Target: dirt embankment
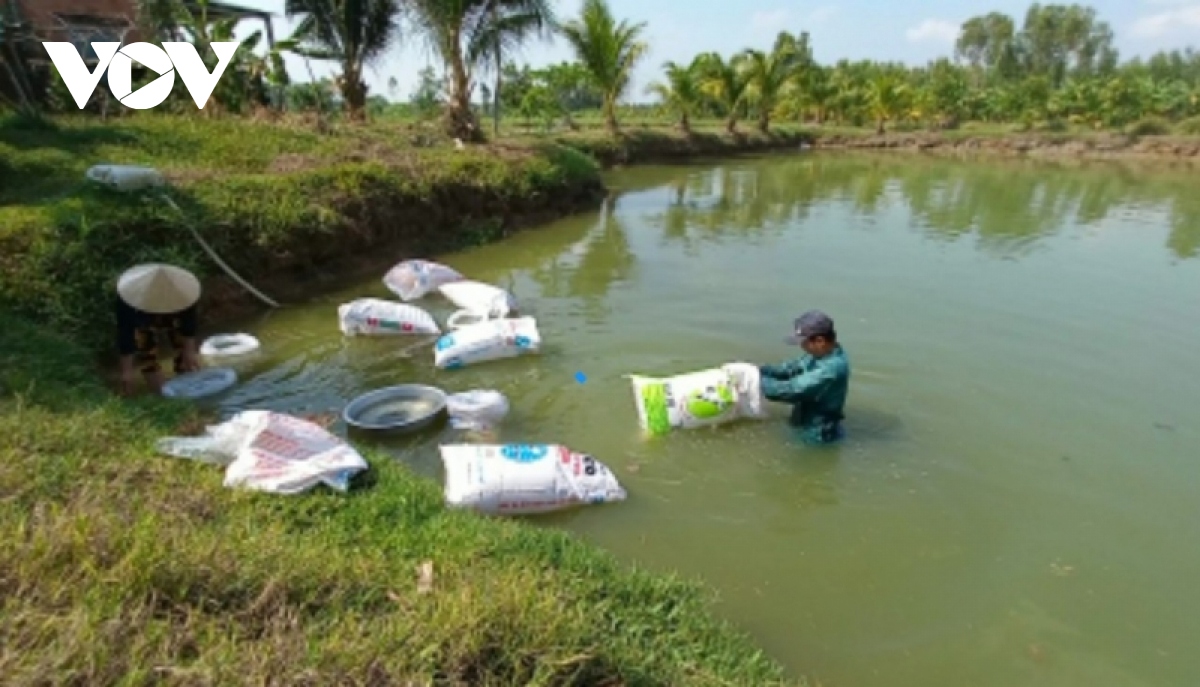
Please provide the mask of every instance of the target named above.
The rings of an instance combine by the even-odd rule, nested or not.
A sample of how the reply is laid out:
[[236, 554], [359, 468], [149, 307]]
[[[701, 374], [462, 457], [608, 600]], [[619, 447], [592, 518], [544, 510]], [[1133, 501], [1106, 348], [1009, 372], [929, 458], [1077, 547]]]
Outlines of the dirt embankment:
[[[520, 230], [598, 206], [608, 192], [598, 180], [592, 183], [579, 183], [535, 195], [501, 198], [488, 190], [467, 186], [441, 186], [428, 199], [402, 195], [373, 197], [372, 202], [339, 209], [352, 221], [352, 229], [332, 238], [296, 242], [253, 273], [238, 272], [256, 288], [280, 303], [301, 301], [336, 286], [377, 277], [381, 278], [388, 268], [405, 259], [430, 256], [502, 239]], [[214, 268], [204, 280], [206, 321], [236, 320], [262, 308], [262, 303], [219, 269]]]
[[833, 134], [815, 136], [810, 143], [814, 149], [850, 149], [893, 150], [945, 154], [994, 154], [1015, 156], [1082, 158], [1151, 158], [1189, 160], [1200, 159], [1200, 137], [1154, 136], [1139, 137], [1114, 134], [1085, 137], [1049, 134], [1014, 134], [1003, 136], [989, 136], [949, 135], [922, 132], [918, 133], [892, 133], [881, 135], [855, 135]]
[[775, 131], [768, 133], [738, 131], [734, 134], [702, 132], [695, 132], [685, 135], [676, 131], [645, 131], [633, 129], [614, 138], [606, 135], [584, 136], [567, 136], [559, 138], [557, 142], [588, 154], [604, 167], [661, 162], [671, 162], [691, 159], [730, 156], [739, 154], [793, 149], [798, 151], [802, 145], [813, 140], [813, 136], [805, 132]]

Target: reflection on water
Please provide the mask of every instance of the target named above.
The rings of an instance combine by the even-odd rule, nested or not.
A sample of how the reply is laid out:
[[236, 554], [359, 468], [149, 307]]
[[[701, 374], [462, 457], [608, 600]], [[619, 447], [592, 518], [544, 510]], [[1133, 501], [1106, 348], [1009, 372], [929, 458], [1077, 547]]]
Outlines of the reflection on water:
[[[1200, 606], [1190, 586], [1200, 570], [1193, 532], [1199, 531], [1200, 379], [1200, 262], [1200, 203], [1186, 174], [1010, 161], [979, 163], [898, 155], [817, 154], [742, 159], [718, 165], [636, 168], [611, 175], [614, 195], [602, 210], [519, 234], [504, 243], [434, 257], [479, 280], [510, 288], [539, 325], [542, 353], [447, 371], [433, 368], [433, 337], [345, 338], [336, 327], [336, 305], [363, 296], [391, 297], [378, 279], [283, 310], [245, 327], [263, 341], [263, 354], [239, 368], [243, 383], [220, 400], [225, 411], [259, 406], [295, 412], [337, 412], [358, 394], [401, 383], [431, 384], [450, 392], [497, 388], [510, 399], [511, 412], [492, 437], [472, 437], [443, 423], [412, 435], [355, 434], [425, 476], [441, 479], [437, 445], [457, 441], [563, 443], [609, 464], [630, 495], [627, 502], [531, 519], [538, 526], [566, 528], [630, 561], [703, 579], [720, 591], [720, 611], [791, 668], [830, 684], [889, 687], [1041, 685], [1190, 686], [1200, 669], [1192, 644], [1200, 632]], [[801, 445], [786, 425], [787, 408], [771, 404], [771, 419], [646, 439], [639, 431], [627, 374], [674, 376], [731, 361], [776, 362], [796, 353], [781, 342], [795, 316], [811, 306], [832, 313], [853, 365], [844, 444], [820, 449]], [[443, 323], [454, 307], [433, 296], [417, 303]]]
[[952, 241], [974, 234], [981, 249], [1000, 257], [1017, 257], [1034, 248], [1038, 240], [1058, 231], [1070, 221], [1080, 226], [1098, 225], [1120, 213], [1126, 219], [1163, 214], [1172, 228], [1166, 246], [1179, 259], [1194, 258], [1200, 250], [1200, 193], [1196, 193], [1193, 170], [1148, 173], [1119, 164], [1079, 164], [1013, 160], [968, 161], [901, 155], [882, 156], [847, 153], [749, 159], [715, 168], [699, 168], [687, 174], [634, 170], [622, 178], [624, 194], [656, 186], [668, 189], [670, 202], [657, 204], [655, 211], [665, 239], [683, 243], [740, 232], [776, 228], [805, 219], [812, 206], [829, 201], [849, 201], [859, 214], [872, 218], [898, 202], [930, 236]]

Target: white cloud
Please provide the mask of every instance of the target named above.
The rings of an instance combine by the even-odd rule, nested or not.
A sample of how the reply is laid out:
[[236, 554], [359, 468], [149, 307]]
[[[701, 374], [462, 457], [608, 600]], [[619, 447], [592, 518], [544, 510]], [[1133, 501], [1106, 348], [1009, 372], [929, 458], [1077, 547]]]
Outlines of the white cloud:
[[932, 42], [949, 44], [954, 42], [958, 37], [960, 32], [960, 26], [954, 22], [938, 19], [926, 19], [918, 25], [907, 30], [906, 37], [911, 42]]
[[807, 25], [819, 24], [832, 17], [837, 13], [838, 9], [836, 5], [824, 5], [817, 8], [807, 15], [805, 22]]
[[1134, 22], [1131, 33], [1137, 38], [1146, 39], [1160, 38], [1173, 33], [1200, 33], [1200, 4], [1193, 4], [1140, 18]]
[[795, 34], [805, 31], [810, 31], [817, 26], [823, 24], [838, 13], [837, 5], [828, 4], [819, 6], [810, 12], [800, 15], [794, 14], [791, 10], [784, 8], [766, 11], [762, 10], [753, 12], [750, 18], [749, 28], [752, 35], [756, 37], [768, 37], [772, 38], [781, 31], [788, 31]]
[[779, 9], [770, 11], [756, 11], [752, 14], [750, 22], [752, 29], [757, 32], [776, 32], [785, 29], [791, 20], [791, 13], [786, 9]]

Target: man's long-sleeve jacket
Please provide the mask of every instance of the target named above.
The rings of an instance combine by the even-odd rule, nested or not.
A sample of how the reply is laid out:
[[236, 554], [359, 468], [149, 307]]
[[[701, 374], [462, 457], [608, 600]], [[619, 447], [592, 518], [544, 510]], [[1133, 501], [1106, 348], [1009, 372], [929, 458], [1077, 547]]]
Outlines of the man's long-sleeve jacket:
[[807, 354], [781, 364], [760, 367], [762, 393], [768, 400], [793, 404], [791, 424], [801, 429], [804, 440], [813, 443], [827, 443], [840, 438], [840, 425], [847, 396], [850, 374], [849, 360], [841, 346], [837, 346], [833, 352], [820, 358]]

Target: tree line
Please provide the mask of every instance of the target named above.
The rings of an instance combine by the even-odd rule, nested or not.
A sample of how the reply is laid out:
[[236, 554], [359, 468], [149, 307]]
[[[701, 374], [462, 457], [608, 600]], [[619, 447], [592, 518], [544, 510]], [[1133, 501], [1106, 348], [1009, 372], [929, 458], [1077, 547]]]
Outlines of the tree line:
[[[1020, 22], [997, 11], [965, 21], [952, 54], [920, 66], [862, 60], [822, 64], [814, 59], [808, 32], [780, 32], [770, 47], [751, 47], [727, 56], [707, 51], [686, 62], [667, 62], [648, 91], [686, 133], [697, 118], [721, 119], [732, 134], [746, 121], [766, 133], [775, 122], [872, 126], [880, 133], [899, 127], [953, 128], [966, 121], [1016, 123], [1029, 127], [1121, 127], [1150, 118], [1182, 122], [1180, 129], [1200, 134], [1200, 55], [1191, 48], [1120, 62], [1111, 27], [1091, 8], [1079, 5], [1033, 4]], [[490, 114], [497, 134], [502, 113], [573, 126], [572, 113], [598, 109], [609, 131], [619, 131], [618, 103], [630, 95], [634, 70], [647, 59], [646, 24], [616, 18], [605, 0], [584, 0], [577, 16], [560, 21], [548, 0], [285, 0], [285, 15], [301, 20], [291, 36], [260, 56], [261, 32], [249, 36], [213, 96], [213, 110], [245, 111], [262, 106], [344, 111], [350, 120], [362, 120], [386, 101], [367, 87], [363, 73], [400, 40], [424, 40], [440, 59], [441, 73], [424, 72], [412, 106], [441, 112], [446, 133], [466, 141], [484, 140], [482, 116]], [[139, 0], [142, 20], [161, 34], [195, 43], [202, 55], [212, 55], [206, 44], [231, 37], [236, 20], [209, 21], [206, 0], [197, 0], [189, 9], [179, 0]], [[509, 58], [521, 44], [561, 38], [571, 47], [575, 60], [538, 69], [516, 66]], [[282, 60], [290, 52], [303, 58], [311, 83], [293, 85]], [[313, 79], [312, 62], [335, 62], [339, 70], [332, 80]]]
[[[647, 88], [686, 133], [696, 118], [722, 118], [727, 132], [736, 132], [740, 121], [750, 120], [765, 133], [774, 121], [871, 126], [883, 134], [889, 126], [951, 129], [966, 121], [1019, 124], [1025, 127], [1064, 128], [1070, 124], [1095, 128], [1115, 128], [1149, 120], [1188, 121], [1182, 128], [1189, 134], [1200, 131], [1200, 54], [1191, 49], [1161, 52], [1149, 58], [1120, 62], [1111, 27], [1090, 8], [1078, 5], [1034, 5], [1029, 8], [1020, 27], [1012, 17], [994, 12], [964, 21], [953, 54], [920, 66], [862, 60], [821, 64], [814, 59], [808, 33], [780, 32], [769, 51], [752, 47], [728, 56], [706, 51], [687, 62], [665, 62], [662, 77]], [[552, 78], [550, 70], [523, 70], [524, 79], [511, 83], [508, 98], [520, 108], [558, 117], [569, 113], [560, 97], [562, 78]], [[617, 124], [606, 114], [610, 129]]]

